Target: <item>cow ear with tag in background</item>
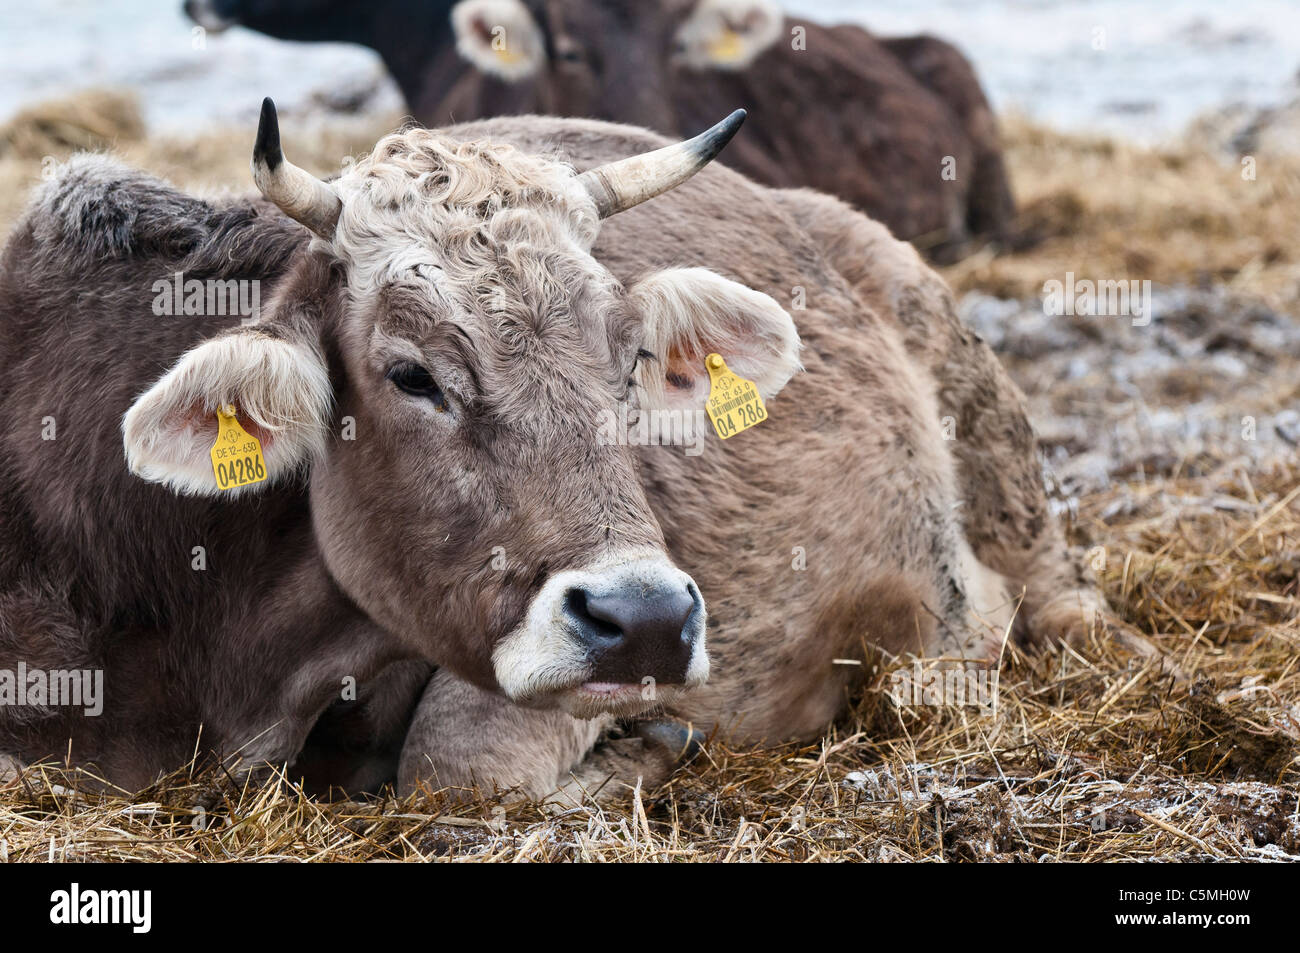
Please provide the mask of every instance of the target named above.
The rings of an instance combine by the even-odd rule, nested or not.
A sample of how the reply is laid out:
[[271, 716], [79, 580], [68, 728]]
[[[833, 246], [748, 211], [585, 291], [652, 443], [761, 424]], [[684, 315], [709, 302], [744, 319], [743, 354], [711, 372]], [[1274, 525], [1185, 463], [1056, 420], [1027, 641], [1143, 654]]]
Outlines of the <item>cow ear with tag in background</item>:
[[644, 321], [643, 347], [655, 355], [657, 359], [640, 363], [636, 376], [644, 391], [642, 406], [681, 410], [703, 408], [710, 394], [710, 377], [705, 361], [710, 353], [720, 354], [729, 368], [738, 375], [753, 381], [765, 401], [775, 396], [802, 367], [798, 355], [801, 344], [793, 319], [773, 298], [703, 268], [675, 268], [652, 273], [629, 288], [630, 300]]
[[780, 38], [785, 17], [780, 6], [772, 0], [700, 0], [676, 34], [677, 55], [687, 67], [698, 70], [743, 71]]
[[463, 0], [452, 9], [451, 19], [456, 38], [456, 47], [459, 54], [484, 73], [511, 82], [517, 82], [539, 73], [546, 64], [545, 40], [541, 30], [526, 7], [518, 0]]
[[216, 336], [185, 353], [173, 368], [135, 401], [121, 422], [128, 469], [146, 481], [160, 483], [184, 495], [217, 495], [220, 491], [211, 454], [219, 431], [219, 409], [234, 406], [240, 427], [260, 443], [267, 475], [250, 486], [231, 486], [223, 495], [257, 491], [308, 464], [323, 450], [333, 395], [324, 361], [312, 345], [277, 337], [252, 327]]

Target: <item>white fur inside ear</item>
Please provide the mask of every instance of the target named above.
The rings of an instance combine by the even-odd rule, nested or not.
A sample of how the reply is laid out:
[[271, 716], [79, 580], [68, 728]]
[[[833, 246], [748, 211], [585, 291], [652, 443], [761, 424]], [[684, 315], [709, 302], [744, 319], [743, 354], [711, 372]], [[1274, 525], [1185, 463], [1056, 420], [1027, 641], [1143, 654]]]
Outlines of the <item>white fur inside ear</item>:
[[720, 353], [732, 371], [755, 382], [765, 401], [776, 395], [802, 367], [798, 356], [801, 345], [795, 324], [787, 312], [771, 297], [703, 268], [666, 269], [648, 276], [630, 288], [630, 298], [645, 320], [645, 348], [657, 356], [638, 366], [638, 380], [645, 392], [647, 406], [702, 407], [707, 398], [710, 379], [704, 362], [710, 353]]
[[147, 481], [161, 483], [181, 494], [208, 495], [219, 493], [209, 455], [217, 434], [217, 407], [234, 403], [240, 418], [256, 426], [268, 473], [268, 481], [224, 492], [234, 494], [247, 490], [255, 492], [310, 461], [323, 450], [332, 394], [326, 367], [313, 348], [252, 331], [243, 331], [214, 338], [188, 351], [173, 368], [138, 399], [123, 418], [124, 447], [129, 470]]
[[782, 10], [774, 0], [700, 0], [688, 19], [679, 27], [676, 37], [683, 63], [694, 69], [713, 69], [739, 71], [746, 69], [780, 38], [784, 21]]
[[526, 7], [518, 0], [463, 0], [452, 9], [451, 16], [458, 52], [481, 71], [509, 82], [515, 82], [528, 78], [541, 70], [547, 60], [542, 32]]

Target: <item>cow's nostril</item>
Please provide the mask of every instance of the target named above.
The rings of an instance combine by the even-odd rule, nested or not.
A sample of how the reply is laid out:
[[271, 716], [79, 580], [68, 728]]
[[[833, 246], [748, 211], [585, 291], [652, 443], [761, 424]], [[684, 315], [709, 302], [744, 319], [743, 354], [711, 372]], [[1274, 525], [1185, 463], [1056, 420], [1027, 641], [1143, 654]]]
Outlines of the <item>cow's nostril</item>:
[[586, 595], [585, 608], [587, 615], [607, 628], [613, 628], [624, 637], [669, 642], [683, 638], [683, 630], [694, 608], [694, 597], [684, 588], [670, 592], [656, 591], [642, 591], [638, 588], [630, 592], [623, 590], [600, 596]]
[[582, 588], [575, 588], [567, 591], [565, 597], [565, 612], [577, 625], [578, 633], [584, 642], [619, 640], [623, 637], [623, 631], [617, 623], [599, 612], [592, 612], [590, 594]]

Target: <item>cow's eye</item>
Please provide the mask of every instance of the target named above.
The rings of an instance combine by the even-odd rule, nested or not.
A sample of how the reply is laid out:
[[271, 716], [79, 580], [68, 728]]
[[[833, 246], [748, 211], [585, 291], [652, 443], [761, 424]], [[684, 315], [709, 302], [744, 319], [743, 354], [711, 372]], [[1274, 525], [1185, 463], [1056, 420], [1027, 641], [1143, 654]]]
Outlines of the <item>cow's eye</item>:
[[419, 365], [407, 363], [394, 366], [388, 373], [387, 377], [401, 390], [413, 396], [429, 399], [440, 412], [446, 411], [449, 406], [445, 396], [428, 370]]
[[642, 361], [654, 360], [656, 355], [643, 348], [636, 351], [626, 384], [626, 389], [624, 400], [631, 400], [634, 396], [635, 389], [640, 386], [636, 380], [635, 375], [638, 368]]
[[583, 54], [580, 47], [571, 43], [566, 43], [562, 44], [557, 44], [556, 57], [559, 61], [567, 63], [580, 63], [583, 59]]

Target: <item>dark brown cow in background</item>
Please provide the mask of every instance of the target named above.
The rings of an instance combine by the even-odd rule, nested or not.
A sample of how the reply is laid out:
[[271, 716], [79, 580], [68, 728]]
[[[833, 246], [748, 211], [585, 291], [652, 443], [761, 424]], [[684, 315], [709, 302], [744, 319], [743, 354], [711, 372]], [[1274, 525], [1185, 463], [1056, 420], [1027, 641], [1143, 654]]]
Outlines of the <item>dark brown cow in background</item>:
[[326, 0], [188, 0], [187, 10], [201, 22], [218, 25], [237, 22], [282, 38], [351, 40], [376, 48], [397, 79], [415, 118], [432, 127], [479, 118], [530, 113], [599, 118], [637, 125], [671, 135], [686, 135], [739, 105], [750, 112], [746, 135], [722, 160], [767, 186], [816, 188], [842, 198], [942, 261], [961, 255], [973, 237], [1009, 237], [1015, 207], [992, 112], [969, 63], [952, 45], [930, 36], [882, 40], [855, 26], [827, 27], [784, 15], [772, 0], [463, 0], [453, 6], [443, 0], [406, 11], [412, 0], [390, 0], [361, 10]]
[[432, 125], [472, 116], [524, 111], [612, 119], [670, 133], [694, 127], [725, 104], [742, 105], [751, 115], [746, 137], [724, 162], [765, 184], [782, 187], [808, 186], [836, 195], [943, 259], [957, 255], [970, 236], [1007, 237], [1015, 211], [994, 117], [970, 64], [952, 45], [928, 36], [882, 41], [857, 26], [827, 27], [784, 15], [771, 0], [463, 0], [451, 10], [459, 52], [477, 66], [480, 76], [462, 78], [430, 114], [421, 111], [416, 117]]

